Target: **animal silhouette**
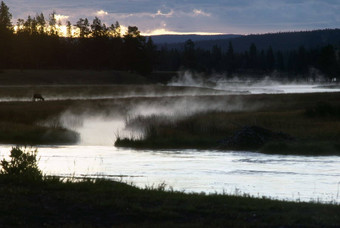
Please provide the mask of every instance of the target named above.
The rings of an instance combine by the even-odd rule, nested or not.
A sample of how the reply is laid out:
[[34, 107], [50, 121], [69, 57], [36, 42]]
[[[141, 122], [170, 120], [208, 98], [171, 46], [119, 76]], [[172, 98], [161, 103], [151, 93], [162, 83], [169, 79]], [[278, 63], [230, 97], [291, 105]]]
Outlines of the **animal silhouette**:
[[42, 95], [38, 93], [34, 93], [36, 94], [33, 94], [33, 101], [38, 101], [38, 100], [42, 101], [46, 100], [42, 97]]

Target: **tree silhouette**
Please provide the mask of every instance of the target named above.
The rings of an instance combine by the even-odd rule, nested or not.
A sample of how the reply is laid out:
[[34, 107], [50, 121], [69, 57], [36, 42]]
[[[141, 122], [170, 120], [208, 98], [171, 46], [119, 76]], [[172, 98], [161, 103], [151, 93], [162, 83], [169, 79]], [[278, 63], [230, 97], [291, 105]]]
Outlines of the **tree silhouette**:
[[252, 43], [249, 49], [249, 55], [248, 66], [251, 68], [256, 68], [257, 60], [257, 49], [255, 44], [253, 43]]
[[336, 54], [333, 46], [331, 45], [327, 45], [321, 49], [321, 51], [318, 62], [320, 69], [324, 72], [330, 76], [328, 77], [334, 77], [334, 76], [338, 70], [339, 64], [337, 64]]
[[266, 56], [266, 69], [270, 71], [272, 71], [274, 69], [275, 65], [275, 58], [273, 50], [271, 46], [270, 46], [267, 51]]
[[97, 17], [96, 16], [93, 20], [93, 23], [91, 25], [91, 32], [93, 37], [96, 38], [103, 37], [107, 37], [108, 35], [108, 31], [109, 31], [105, 24], [102, 24], [101, 20]]
[[70, 21], [67, 21], [66, 24], [66, 36], [70, 38], [72, 38], [72, 25]]
[[228, 75], [231, 75], [235, 68], [235, 59], [234, 50], [232, 44], [232, 43], [233, 42], [229, 41], [228, 49], [226, 55], [226, 68]]
[[120, 38], [121, 36], [121, 27], [118, 21], [117, 20], [115, 24], [111, 24], [111, 26], [109, 28], [109, 33], [115, 38]]
[[79, 37], [82, 38], [88, 37], [89, 33], [90, 35], [89, 23], [87, 18], [83, 19], [84, 18], [80, 18], [77, 22], [75, 26], [79, 29]]
[[58, 35], [58, 32], [56, 28], [57, 23], [56, 18], [56, 13], [54, 10], [49, 16], [49, 31], [50, 35]]
[[6, 4], [2, 1], [1, 0], [0, 7], [0, 68], [4, 68], [8, 65], [10, 64], [10, 57], [11, 59], [10, 53], [12, 42], [13, 29], [11, 21], [12, 16]]
[[2, 1], [1, 0], [0, 7], [0, 31], [1, 33], [6, 32], [11, 32], [13, 29], [11, 21], [12, 17], [12, 15], [9, 11], [9, 9], [7, 5]]
[[184, 43], [183, 64], [183, 66], [186, 68], [191, 69], [195, 69], [196, 65], [195, 49], [195, 45], [193, 41], [190, 39]]
[[137, 26], [129, 26], [127, 31], [123, 38], [123, 49], [122, 53], [123, 57], [123, 64], [125, 68], [126, 69], [130, 71], [135, 71], [139, 73], [144, 74], [148, 73], [150, 71], [150, 67], [148, 66], [151, 62], [149, 61], [147, 56], [146, 41], [145, 37], [141, 36]]
[[36, 17], [36, 20], [38, 33], [42, 35], [43, 34], [45, 33], [46, 23], [46, 21], [42, 12], [40, 15], [39, 13]]

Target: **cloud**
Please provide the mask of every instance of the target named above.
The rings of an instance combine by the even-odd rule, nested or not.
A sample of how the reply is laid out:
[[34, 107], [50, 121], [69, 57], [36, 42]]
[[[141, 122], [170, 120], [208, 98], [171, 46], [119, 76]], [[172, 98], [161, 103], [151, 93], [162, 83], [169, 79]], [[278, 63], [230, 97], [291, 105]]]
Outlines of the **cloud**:
[[193, 34], [202, 35], [221, 35], [222, 33], [204, 32], [198, 32], [200, 31], [192, 32], [194, 31], [188, 32], [184, 32], [172, 31], [165, 28], [161, 28], [159, 29], [151, 30], [147, 30], [141, 34], [144, 35], [148, 35], [146, 36], [155, 35], [160, 35], [164, 34], [173, 35], [189, 35]]
[[95, 14], [99, 16], [104, 16], [108, 15], [108, 12], [107, 12], [103, 10], [100, 10], [95, 13]]
[[58, 14], [56, 14], [55, 17], [57, 21], [65, 22], [69, 17], [69, 16]]
[[210, 17], [211, 15], [212, 14], [206, 13], [202, 10], [196, 9], [193, 10], [194, 16], [203, 16]]
[[166, 13], [164, 13], [160, 10], [159, 9], [155, 15], [154, 13], [154, 17], [159, 16], [168, 17], [172, 17], [174, 13], [173, 9], [172, 11], [171, 9], [170, 12]]
[[9, 0], [7, 3], [13, 16], [14, 21], [19, 18], [27, 18], [27, 16], [42, 12], [46, 15], [50, 14], [54, 10], [61, 15], [67, 15], [69, 20], [74, 24], [78, 19], [86, 17], [91, 21], [94, 16], [101, 16], [104, 24], [111, 24], [118, 20], [122, 26], [137, 25], [142, 32], [151, 31], [168, 31], [188, 33], [193, 32], [222, 33], [258, 33], [278, 31], [332, 28], [339, 27], [340, 21], [340, 0], [280, 0], [213, 0], [173, 0], [169, 1], [161, 0], [107, 0], [103, 1], [81, 0]]

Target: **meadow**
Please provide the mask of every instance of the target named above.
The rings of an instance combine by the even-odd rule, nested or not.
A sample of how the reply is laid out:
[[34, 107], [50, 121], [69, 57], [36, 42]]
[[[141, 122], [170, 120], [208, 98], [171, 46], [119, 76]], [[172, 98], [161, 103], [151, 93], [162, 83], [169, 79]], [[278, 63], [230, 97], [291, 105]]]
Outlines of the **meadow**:
[[19, 226], [32, 227], [39, 227], [43, 226], [52, 227], [110, 227], [114, 226], [131, 227], [172, 227], [176, 226], [185, 227], [274, 227], [336, 227], [340, 222], [340, 207], [336, 205], [326, 205], [315, 202], [309, 203], [279, 201], [265, 198], [259, 199], [241, 195], [242, 196], [192, 194], [170, 191], [164, 186], [147, 187], [142, 189], [119, 182], [98, 179], [94, 180], [86, 179], [74, 182], [64, 181], [57, 178], [48, 178], [42, 181], [22, 181], [12, 180], [0, 175], [0, 226], [7, 227]]

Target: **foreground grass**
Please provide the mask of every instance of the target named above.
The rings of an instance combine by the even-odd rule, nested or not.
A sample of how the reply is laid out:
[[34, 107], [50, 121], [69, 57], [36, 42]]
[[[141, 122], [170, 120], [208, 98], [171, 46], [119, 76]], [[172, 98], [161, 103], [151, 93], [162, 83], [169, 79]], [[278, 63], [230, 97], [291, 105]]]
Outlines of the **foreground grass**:
[[0, 227], [22, 226], [37, 227], [43, 226], [90, 227], [134, 226], [153, 227], [172, 227], [176, 226], [187, 227], [282, 227], [337, 227], [340, 223], [340, 205], [327, 205], [315, 203], [296, 203], [246, 197], [219, 195], [189, 194], [178, 192], [170, 192], [164, 191], [163, 187], [151, 189], [141, 189], [118, 182], [103, 180], [86, 180], [75, 183], [69, 182], [63, 182], [55, 178], [45, 179], [41, 181], [34, 181], [14, 180], [3, 175], [0, 178]]

